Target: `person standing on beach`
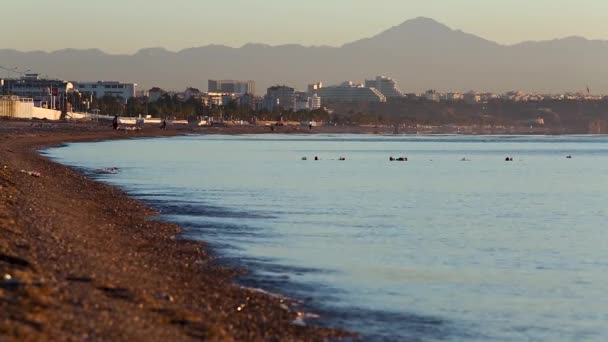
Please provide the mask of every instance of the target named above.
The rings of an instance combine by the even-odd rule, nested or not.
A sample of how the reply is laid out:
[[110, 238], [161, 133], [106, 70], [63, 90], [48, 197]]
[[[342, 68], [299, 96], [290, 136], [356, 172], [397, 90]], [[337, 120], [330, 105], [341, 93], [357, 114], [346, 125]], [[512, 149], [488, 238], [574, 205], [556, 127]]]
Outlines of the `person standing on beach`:
[[167, 122], [166, 124], [166, 119], [163, 119], [163, 120], [160, 127], [163, 131], [164, 130], [166, 129]]
[[119, 120], [118, 119], [118, 115], [115, 115], [114, 120], [113, 118], [112, 126], [114, 130], [117, 130], [118, 128], [118, 124]]

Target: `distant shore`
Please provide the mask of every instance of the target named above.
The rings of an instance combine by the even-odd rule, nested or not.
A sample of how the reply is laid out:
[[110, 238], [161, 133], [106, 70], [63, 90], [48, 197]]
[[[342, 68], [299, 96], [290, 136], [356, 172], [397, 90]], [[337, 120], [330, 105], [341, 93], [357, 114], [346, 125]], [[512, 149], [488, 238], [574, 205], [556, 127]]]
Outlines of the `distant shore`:
[[[187, 129], [169, 129], [165, 131], [153, 128], [135, 132], [114, 132], [104, 125], [51, 123], [33, 126], [31, 122], [0, 121], [0, 339], [4, 341], [39, 340], [136, 340], [159, 341], [196, 340], [228, 341], [277, 340], [314, 341], [353, 335], [339, 330], [299, 326], [292, 323], [298, 316], [298, 308], [287, 300], [237, 286], [232, 279], [243, 271], [215, 264], [202, 243], [175, 238], [182, 231], [177, 225], [149, 220], [155, 213], [116, 188], [96, 182], [69, 168], [50, 161], [38, 154], [40, 148], [74, 142], [129, 138], [173, 136], [181, 134], [196, 133]], [[227, 130], [231, 133], [244, 133], [237, 130]]]

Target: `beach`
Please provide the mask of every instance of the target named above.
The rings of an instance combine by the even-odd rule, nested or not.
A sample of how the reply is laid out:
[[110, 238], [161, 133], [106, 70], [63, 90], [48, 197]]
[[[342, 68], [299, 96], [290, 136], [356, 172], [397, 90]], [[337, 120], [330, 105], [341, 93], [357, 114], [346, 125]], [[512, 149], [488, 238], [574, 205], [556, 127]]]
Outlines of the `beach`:
[[153, 220], [155, 212], [116, 188], [93, 181], [74, 170], [50, 161], [38, 154], [39, 149], [71, 142], [163, 136], [196, 133], [187, 129], [162, 131], [155, 127], [129, 133], [112, 131], [105, 125], [59, 123], [55, 124], [2, 121], [0, 127], [0, 334], [2, 341], [43, 340], [188, 340], [257, 341], [288, 340], [314, 341], [353, 336], [340, 330], [303, 326], [294, 322], [301, 314], [290, 300], [241, 287], [234, 283], [234, 277], [245, 271], [216, 264], [203, 243], [179, 239], [180, 226]]

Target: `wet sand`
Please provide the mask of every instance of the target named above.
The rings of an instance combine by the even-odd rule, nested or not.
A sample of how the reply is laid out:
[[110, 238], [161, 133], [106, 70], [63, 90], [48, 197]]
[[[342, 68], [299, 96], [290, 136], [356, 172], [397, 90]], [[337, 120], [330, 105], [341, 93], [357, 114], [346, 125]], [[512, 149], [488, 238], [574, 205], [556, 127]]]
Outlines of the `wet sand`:
[[[128, 340], [165, 341], [195, 340], [228, 341], [313, 341], [353, 336], [339, 330], [300, 326], [292, 323], [298, 316], [297, 305], [287, 300], [242, 288], [234, 284], [234, 277], [244, 271], [215, 264], [202, 243], [179, 239], [180, 226], [151, 220], [156, 213], [116, 188], [93, 181], [73, 170], [45, 159], [36, 152], [40, 148], [69, 142], [199, 133], [266, 133], [268, 128], [235, 129], [186, 129], [161, 131], [155, 127], [149, 127], [140, 132], [113, 132], [104, 124], [81, 124], [16, 122], [0, 120], [0, 341], [89, 340]], [[21, 172], [21, 170], [40, 172], [40, 177]]]

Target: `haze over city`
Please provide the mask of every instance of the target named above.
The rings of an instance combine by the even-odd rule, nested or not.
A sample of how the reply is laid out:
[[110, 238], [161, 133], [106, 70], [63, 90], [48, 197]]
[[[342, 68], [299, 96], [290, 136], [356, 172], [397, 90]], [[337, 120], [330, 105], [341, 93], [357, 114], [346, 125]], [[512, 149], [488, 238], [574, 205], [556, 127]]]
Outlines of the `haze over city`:
[[355, 0], [311, 0], [303, 2], [272, 0], [259, 1], [237, 0], [228, 2], [187, 0], [152, 2], [144, 0], [110, 0], [95, 2], [76, 2], [41, 0], [21, 0], [3, 3], [2, 9], [4, 26], [18, 29], [19, 34], [4, 35], [0, 47], [25, 51], [36, 50], [51, 51], [67, 48], [96, 48], [112, 54], [133, 53], [142, 48], [161, 47], [174, 51], [211, 44], [239, 47], [247, 43], [321, 45], [338, 46], [365, 37], [372, 36], [407, 19], [423, 16], [501, 44], [513, 44], [530, 40], [547, 40], [575, 35], [593, 39], [608, 39], [608, 22], [604, 19], [608, 9], [608, 2], [600, 0], [569, 1], [565, 0], [516, 0], [505, 2], [465, 0], [456, 2], [445, 0], [432, 1], [386, 0], [379, 2]]

